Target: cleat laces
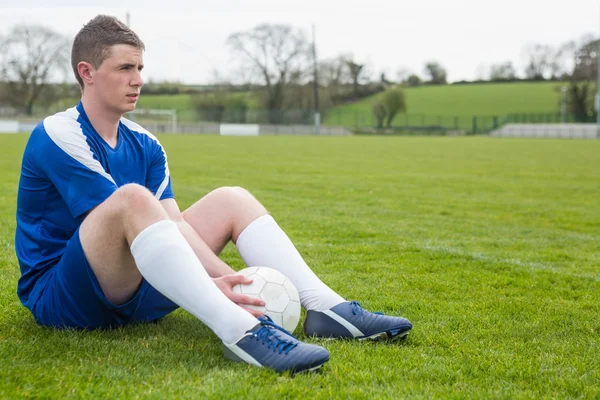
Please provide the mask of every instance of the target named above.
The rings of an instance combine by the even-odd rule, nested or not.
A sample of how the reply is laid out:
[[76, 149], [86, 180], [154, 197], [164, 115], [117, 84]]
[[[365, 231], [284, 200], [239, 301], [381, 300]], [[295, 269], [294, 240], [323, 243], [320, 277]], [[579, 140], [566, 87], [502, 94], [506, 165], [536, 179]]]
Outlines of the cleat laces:
[[[365, 311], [362, 307], [360, 303], [357, 301], [351, 301], [351, 303], [352, 311], [353, 315], [358, 315], [360, 318]], [[374, 312], [373, 314], [381, 315], [385, 315], [381, 312]]]
[[258, 341], [262, 341], [262, 345], [266, 344], [268, 349], [271, 349], [275, 352], [288, 354], [291, 350], [297, 346], [297, 343], [284, 339], [277, 335], [277, 330], [281, 331], [294, 338], [296, 337], [281, 327], [277, 325], [267, 316], [261, 316], [259, 319], [262, 327], [256, 332], [252, 334], [256, 339]]

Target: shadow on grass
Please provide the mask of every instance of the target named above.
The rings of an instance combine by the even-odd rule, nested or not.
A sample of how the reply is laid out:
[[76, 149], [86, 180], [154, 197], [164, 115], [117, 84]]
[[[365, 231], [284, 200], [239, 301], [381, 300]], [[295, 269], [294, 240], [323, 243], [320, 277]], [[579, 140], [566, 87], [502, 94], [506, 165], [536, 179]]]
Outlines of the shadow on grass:
[[92, 363], [98, 365], [108, 363], [112, 366], [126, 366], [135, 365], [139, 368], [155, 368], [168, 369], [172, 367], [208, 370], [225, 368], [235, 365], [223, 357], [220, 340], [201, 322], [181, 312], [177, 312], [157, 322], [138, 324], [113, 329], [97, 330], [60, 330], [37, 325], [32, 317], [28, 315], [0, 323], [0, 339], [5, 355], [11, 355], [13, 360], [30, 364], [52, 360], [60, 360], [68, 364]]

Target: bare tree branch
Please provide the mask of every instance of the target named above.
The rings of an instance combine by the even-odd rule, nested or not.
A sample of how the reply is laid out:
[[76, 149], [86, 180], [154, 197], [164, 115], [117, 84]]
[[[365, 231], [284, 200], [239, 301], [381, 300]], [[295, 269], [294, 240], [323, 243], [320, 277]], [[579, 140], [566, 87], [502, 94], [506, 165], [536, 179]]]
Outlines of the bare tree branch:
[[526, 61], [525, 76], [529, 79], [536, 79], [543, 80], [547, 76], [549, 72], [552, 72], [552, 63], [554, 50], [551, 46], [537, 43], [529, 43], [524, 49], [524, 54]]
[[302, 31], [283, 25], [261, 24], [247, 32], [237, 32], [229, 36], [227, 42], [234, 52], [241, 54], [255, 72], [255, 76], [265, 87], [267, 96], [266, 101], [266, 109], [275, 110], [284, 108], [285, 93], [286, 89], [290, 84], [297, 83], [302, 79], [308, 68], [309, 53], [310, 47]]
[[14, 27], [8, 35], [0, 39], [0, 80], [5, 81], [8, 89], [0, 99], [17, 108], [22, 109], [28, 116], [32, 113], [34, 105], [43, 93], [54, 73], [68, 71], [69, 59], [69, 41], [63, 36], [43, 26], [31, 25], [19, 25]]

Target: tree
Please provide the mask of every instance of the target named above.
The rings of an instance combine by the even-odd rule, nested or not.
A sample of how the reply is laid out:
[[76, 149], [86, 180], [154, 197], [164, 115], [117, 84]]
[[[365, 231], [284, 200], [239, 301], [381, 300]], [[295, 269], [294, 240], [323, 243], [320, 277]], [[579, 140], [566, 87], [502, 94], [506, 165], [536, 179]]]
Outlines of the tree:
[[28, 115], [32, 114], [34, 105], [42, 96], [47, 89], [51, 79], [56, 78], [58, 73], [68, 71], [70, 46], [67, 38], [48, 28], [36, 25], [16, 25], [6, 37], [0, 37], [0, 80], [4, 81], [7, 89], [0, 100], [22, 110]]
[[343, 95], [344, 91], [344, 85], [349, 79], [349, 75], [347, 71], [346, 61], [347, 57], [344, 55], [338, 55], [338, 56], [330, 59], [324, 60], [319, 63], [319, 70], [318, 74], [319, 80], [319, 84], [324, 88], [326, 88], [326, 93], [328, 96], [330, 101], [334, 103], [338, 101]]
[[525, 75], [527, 79], [538, 80], [544, 80], [548, 73], [552, 71], [552, 64], [554, 57], [555, 50], [551, 46], [537, 43], [527, 44], [524, 50], [526, 61]]
[[490, 69], [490, 81], [499, 81], [514, 80], [516, 77], [516, 72], [511, 62], [509, 61], [503, 63], [492, 65]]
[[385, 125], [383, 125], [386, 117], [387, 115], [387, 110], [385, 106], [382, 102], [377, 102], [373, 105], [372, 110], [372, 112], [377, 122], [377, 128], [381, 129]]
[[[301, 30], [285, 25], [260, 24], [251, 30], [243, 32], [237, 32], [229, 36], [227, 42], [235, 52], [243, 55], [255, 73], [260, 82], [264, 85], [266, 93], [264, 103], [268, 111], [284, 109], [286, 89], [293, 84], [299, 84], [309, 68], [308, 64], [310, 53], [310, 46]], [[280, 113], [269, 112], [269, 122], [280, 122]]]
[[406, 111], [406, 103], [404, 94], [400, 89], [395, 88], [385, 91], [378, 101], [372, 106], [372, 111], [377, 121], [377, 128], [383, 128], [385, 122], [385, 126], [389, 128], [395, 117], [398, 113]]
[[390, 127], [393, 120], [398, 113], [406, 111], [406, 105], [404, 93], [399, 89], [390, 89], [383, 93], [382, 98], [382, 102], [385, 107], [387, 112], [386, 119], [386, 126]]
[[574, 79], [590, 81], [591, 80], [595, 80], [597, 71], [597, 60], [599, 48], [599, 40], [595, 40], [588, 36], [584, 36], [580, 42], [581, 44], [574, 53], [574, 66], [572, 75]]
[[356, 96], [360, 96], [360, 90], [359, 86], [361, 74], [365, 66], [364, 64], [359, 64], [351, 60], [345, 60], [348, 67], [353, 86], [353, 91]]
[[348, 75], [346, 67], [346, 61], [349, 57], [342, 54], [333, 58], [321, 61], [319, 67], [319, 76], [320, 84], [329, 87], [336, 87], [340, 86], [348, 79]]
[[419, 86], [422, 82], [421, 78], [417, 75], [415, 74], [411, 74], [407, 79], [407, 83], [408, 85], [413, 87], [415, 86]]
[[570, 62], [568, 55], [570, 51], [569, 47], [573, 45], [572, 41], [563, 45], [556, 49], [552, 55], [551, 60], [550, 67], [550, 79], [555, 80], [564, 80], [567, 74], [568, 66]]
[[559, 47], [553, 59], [554, 64], [553, 75], [563, 80], [568, 82], [567, 86], [566, 99], [569, 112], [574, 116], [576, 121], [583, 122], [592, 120], [594, 115], [594, 96], [596, 91], [595, 85], [597, 70], [598, 42], [591, 33], [583, 36], [578, 40], [570, 40]]
[[588, 122], [594, 117], [594, 96], [597, 91], [595, 84], [597, 69], [597, 60], [599, 45], [599, 40], [593, 40], [588, 34], [580, 40], [579, 45], [575, 45], [574, 50], [571, 54], [572, 58], [572, 69], [568, 75], [568, 79], [569, 83], [567, 93], [567, 102], [569, 110], [578, 122]]
[[447, 82], [446, 80], [447, 74], [446, 70], [442, 67], [440, 63], [434, 61], [426, 63], [425, 68], [425, 75], [430, 77], [428, 83], [437, 84], [446, 84]]

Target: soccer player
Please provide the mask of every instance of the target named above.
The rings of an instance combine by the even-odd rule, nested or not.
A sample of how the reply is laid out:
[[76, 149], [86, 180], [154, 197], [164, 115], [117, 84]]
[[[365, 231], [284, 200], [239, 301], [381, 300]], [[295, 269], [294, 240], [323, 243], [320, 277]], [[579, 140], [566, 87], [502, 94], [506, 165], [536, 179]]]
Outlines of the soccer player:
[[134, 32], [114, 17], [100, 15], [86, 24], [76, 35], [72, 48], [72, 68], [82, 90], [81, 100], [76, 107], [46, 118], [33, 130], [24, 152], [18, 195], [15, 247], [21, 270], [17, 291], [21, 301], [31, 312], [38, 323], [50, 327], [84, 329], [107, 328], [160, 319], [180, 306], [207, 325], [222, 340], [225, 355], [231, 359], [283, 371], [301, 371], [317, 369], [330, 359], [328, 352], [322, 347], [301, 342], [264, 316], [243, 306], [263, 304], [260, 299], [233, 293], [233, 285], [251, 283], [217, 257], [231, 239], [247, 266], [269, 266], [285, 274], [298, 289], [302, 305], [308, 310], [304, 330], [310, 336], [342, 338], [404, 337], [413, 326], [406, 319], [368, 312], [355, 302], [348, 302], [322, 282], [307, 265], [287, 236], [263, 206], [246, 190], [235, 187], [222, 187], [211, 192], [182, 213], [175, 199], [165, 151], [155, 136], [122, 116], [135, 108], [143, 82], [142, 77], [144, 44]]

